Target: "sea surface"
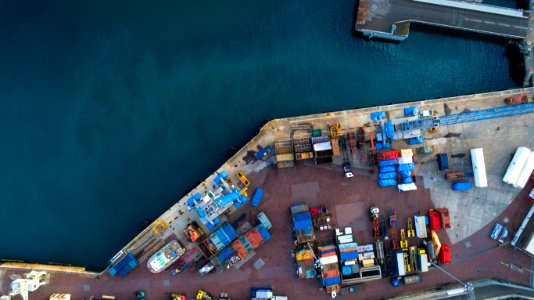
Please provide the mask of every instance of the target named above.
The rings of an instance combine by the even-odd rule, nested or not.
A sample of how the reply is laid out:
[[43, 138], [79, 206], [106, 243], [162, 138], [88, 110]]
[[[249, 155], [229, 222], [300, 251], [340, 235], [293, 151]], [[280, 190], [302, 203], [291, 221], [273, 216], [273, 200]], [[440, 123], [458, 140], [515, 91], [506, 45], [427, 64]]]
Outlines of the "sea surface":
[[355, 0], [315, 1], [245, 1], [241, 0], [167, 1], [54, 1], [0, 1], [0, 213], [0, 257], [38, 262], [55, 262], [84, 266], [94, 270], [102, 269], [111, 257], [139, 232], [143, 220], [156, 218], [199, 182], [224, 163], [229, 147], [240, 147], [254, 135], [262, 121], [275, 118], [513, 88], [523, 76], [505, 39], [439, 30], [429, 27], [414, 26], [407, 40], [399, 44], [365, 40], [352, 32]]

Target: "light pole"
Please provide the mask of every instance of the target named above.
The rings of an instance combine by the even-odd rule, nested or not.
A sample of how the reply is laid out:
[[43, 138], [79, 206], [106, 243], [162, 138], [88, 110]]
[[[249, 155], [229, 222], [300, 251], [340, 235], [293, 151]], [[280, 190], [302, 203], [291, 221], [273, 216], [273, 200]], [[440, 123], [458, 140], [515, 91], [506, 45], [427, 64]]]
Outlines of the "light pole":
[[475, 293], [473, 285], [469, 282], [465, 283], [453, 275], [436, 264], [432, 262], [430, 262], [430, 264], [438, 269], [454, 280], [461, 284], [464, 288], [466, 292], [468, 292], [470, 300], [475, 300]]

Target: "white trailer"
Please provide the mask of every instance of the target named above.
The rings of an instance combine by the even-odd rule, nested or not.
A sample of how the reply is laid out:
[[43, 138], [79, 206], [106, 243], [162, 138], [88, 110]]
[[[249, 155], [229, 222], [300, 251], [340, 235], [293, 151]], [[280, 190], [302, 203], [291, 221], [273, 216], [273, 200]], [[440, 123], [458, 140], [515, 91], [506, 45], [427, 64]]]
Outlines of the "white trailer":
[[399, 276], [405, 276], [406, 274], [405, 266], [404, 261], [404, 256], [403, 252], [400, 251], [395, 254], [395, 259], [397, 266], [397, 272]]
[[475, 186], [478, 187], [487, 187], [487, 181], [485, 164], [484, 160], [483, 149], [481, 148], [474, 148], [476, 149], [471, 149], [471, 154], [472, 164], [474, 175]]
[[514, 156], [508, 167], [503, 179], [504, 182], [510, 184], [515, 184], [523, 168], [523, 167], [527, 160], [531, 152], [530, 148], [522, 147], [518, 147]]
[[524, 188], [530, 177], [534, 169], [534, 152], [531, 152], [529, 155], [527, 160], [523, 167], [521, 172], [517, 180], [514, 184], [513, 186], [516, 188], [520, 188], [520, 189]]

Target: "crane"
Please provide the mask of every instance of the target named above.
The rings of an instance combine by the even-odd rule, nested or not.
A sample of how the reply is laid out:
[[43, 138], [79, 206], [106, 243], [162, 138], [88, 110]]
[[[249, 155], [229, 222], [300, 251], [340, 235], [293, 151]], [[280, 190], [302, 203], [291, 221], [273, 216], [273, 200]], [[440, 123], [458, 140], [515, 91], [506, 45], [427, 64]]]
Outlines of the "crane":
[[25, 300], [29, 300], [29, 292], [32, 292], [36, 290], [41, 286], [47, 284], [48, 280], [48, 274], [43, 271], [31, 271], [31, 272], [24, 274], [22, 278], [16, 279], [10, 284], [11, 290], [10, 294], [9, 292], [9, 297], [20, 295]]

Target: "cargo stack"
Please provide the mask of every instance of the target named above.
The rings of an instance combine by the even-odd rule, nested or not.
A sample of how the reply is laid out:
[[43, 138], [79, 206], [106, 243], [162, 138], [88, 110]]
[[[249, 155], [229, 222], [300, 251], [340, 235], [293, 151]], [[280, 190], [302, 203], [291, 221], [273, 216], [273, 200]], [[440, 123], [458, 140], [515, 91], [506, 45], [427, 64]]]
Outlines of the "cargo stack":
[[385, 160], [380, 160], [378, 164], [379, 166], [378, 181], [378, 185], [381, 187], [396, 186], [397, 184], [397, 175], [396, 171], [397, 159], [389, 159]]
[[260, 246], [266, 241], [271, 239], [271, 235], [262, 223], [239, 237], [232, 242], [229, 246], [224, 249], [218, 254], [213, 264], [219, 267], [226, 265], [227, 261], [233, 257], [238, 256], [240, 260], [246, 260], [248, 255], [254, 250]]
[[332, 244], [327, 245], [318, 247], [319, 258], [321, 269], [321, 281], [323, 286], [326, 290], [328, 294], [329, 293], [334, 297], [340, 291], [341, 287], [341, 279], [339, 269], [339, 262], [338, 257], [336, 251], [336, 246]]
[[352, 232], [352, 228], [346, 227], [344, 230], [340, 229], [336, 229], [336, 241], [338, 246], [340, 262], [341, 266], [341, 271], [342, 283], [345, 284], [345, 282], [351, 279], [359, 277], [358, 249], [358, 245], [353, 239]]
[[108, 273], [112, 276], [114, 276], [118, 274], [122, 277], [124, 277], [135, 268], [137, 267], [138, 263], [137, 259], [130, 253], [129, 252], [126, 256], [113, 265], [108, 269]]
[[199, 247], [204, 256], [209, 259], [213, 256], [217, 254], [223, 249], [227, 246], [237, 237], [237, 233], [230, 223], [224, 222], [219, 229], [214, 232], [206, 239], [199, 244]]
[[400, 151], [401, 155], [397, 160], [398, 165], [397, 169], [401, 179], [401, 183], [397, 185], [399, 191], [403, 192], [406, 191], [416, 190], [417, 188], [414, 182], [414, 177], [412, 176], [412, 172], [415, 166], [413, 159], [413, 153], [412, 149], [404, 149]]
[[294, 247], [293, 251], [297, 266], [297, 273], [299, 277], [307, 279], [316, 277], [315, 264], [316, 259], [312, 244], [315, 242], [315, 238], [314, 227], [308, 205], [304, 203], [300, 204], [296, 204], [290, 207], [293, 223], [293, 227], [296, 239], [294, 242]]

